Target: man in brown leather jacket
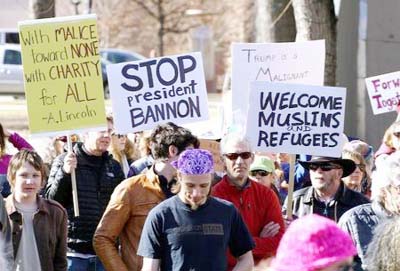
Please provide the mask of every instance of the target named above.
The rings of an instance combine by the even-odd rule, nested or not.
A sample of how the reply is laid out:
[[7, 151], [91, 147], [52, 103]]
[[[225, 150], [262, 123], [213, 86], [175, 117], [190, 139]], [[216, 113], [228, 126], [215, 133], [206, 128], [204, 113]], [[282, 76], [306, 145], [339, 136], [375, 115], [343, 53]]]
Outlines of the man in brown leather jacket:
[[[176, 170], [170, 163], [177, 160], [179, 154], [187, 148], [192, 147], [198, 148], [199, 144], [199, 140], [186, 129], [169, 122], [165, 124], [157, 126], [153, 131], [151, 135], [150, 142], [152, 154], [155, 160], [154, 164], [145, 174], [141, 174], [127, 179], [117, 186], [112, 195], [111, 199], [95, 233], [93, 243], [96, 253], [101, 260], [106, 270], [111, 271], [132, 271], [141, 270], [142, 264], [142, 257], [136, 255], [143, 226], [146, 218], [150, 210], [159, 203], [174, 194], [169, 190], [175, 180]], [[118, 253], [117, 238], [119, 238], [120, 254]]]

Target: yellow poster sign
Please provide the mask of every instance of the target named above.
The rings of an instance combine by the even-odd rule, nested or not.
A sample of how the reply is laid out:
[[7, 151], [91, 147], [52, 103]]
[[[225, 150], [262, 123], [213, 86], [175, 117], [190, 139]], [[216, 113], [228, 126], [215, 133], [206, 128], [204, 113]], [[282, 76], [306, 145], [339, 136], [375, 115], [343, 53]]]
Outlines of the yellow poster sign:
[[84, 16], [76, 16], [34, 20], [19, 22], [19, 31], [24, 73], [25, 91], [28, 107], [30, 133], [43, 133], [67, 131], [101, 127], [106, 127], [102, 74], [98, 43], [98, 37], [96, 19], [96, 15], [86, 15]]

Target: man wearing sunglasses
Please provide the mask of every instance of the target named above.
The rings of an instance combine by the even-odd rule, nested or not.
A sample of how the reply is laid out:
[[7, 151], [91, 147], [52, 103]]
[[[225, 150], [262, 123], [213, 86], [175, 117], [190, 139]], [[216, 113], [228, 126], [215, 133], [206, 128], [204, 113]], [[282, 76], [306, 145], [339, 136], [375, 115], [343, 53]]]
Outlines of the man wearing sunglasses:
[[[352, 160], [346, 159], [327, 157], [321, 157], [315, 156], [309, 161], [298, 161], [305, 169], [309, 170], [311, 182], [312, 186], [295, 191], [293, 195], [293, 215], [297, 217], [301, 217], [308, 214], [315, 213], [329, 218], [337, 222], [342, 215], [348, 210], [356, 206], [370, 202], [366, 197], [359, 193], [347, 188], [344, 184], [341, 179], [351, 174], [355, 169], [356, 165]], [[285, 214], [287, 207], [287, 198], [282, 209]]]
[[[274, 255], [284, 231], [284, 227], [279, 200], [273, 191], [269, 188], [249, 178], [249, 172], [250, 166], [254, 159], [250, 143], [246, 138], [239, 134], [235, 133], [225, 135], [220, 144], [222, 157], [226, 173], [222, 180], [213, 187], [212, 195], [232, 202], [240, 212], [257, 246], [252, 250], [255, 265], [263, 259]], [[236, 262], [235, 258], [229, 254], [228, 257], [228, 270], [232, 270]]]

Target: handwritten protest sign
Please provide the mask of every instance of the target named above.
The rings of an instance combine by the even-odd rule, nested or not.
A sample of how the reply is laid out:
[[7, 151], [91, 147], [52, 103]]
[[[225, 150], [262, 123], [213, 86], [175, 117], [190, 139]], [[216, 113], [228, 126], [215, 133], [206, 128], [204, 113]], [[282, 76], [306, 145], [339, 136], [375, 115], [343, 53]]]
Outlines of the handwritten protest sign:
[[115, 129], [121, 133], [133, 132], [146, 130], [154, 128], [158, 124], [170, 121], [181, 124], [208, 119], [207, 95], [204, 76], [202, 61], [200, 52], [182, 55], [170, 56], [133, 62], [108, 65], [107, 72], [114, 116]]
[[317, 40], [315, 41], [310, 41], [286, 43], [233, 43], [232, 48], [232, 111], [239, 110], [246, 115], [248, 106], [249, 92], [249, 83], [252, 81], [259, 81], [297, 83], [312, 85], [323, 85], [324, 79], [325, 49], [325, 40]]
[[318, 155], [336, 157], [340, 157], [343, 140], [342, 136], [344, 123], [345, 101], [346, 90], [343, 88], [275, 83], [263, 82], [251, 82], [250, 104], [248, 113], [246, 133], [256, 150], [271, 152], [282, 152], [292, 154], [303, 154]]
[[400, 102], [400, 72], [395, 72], [368, 78], [365, 79], [366, 85], [368, 92], [372, 108], [375, 115], [393, 111], [395, 111], [397, 107]]
[[101, 66], [98, 49], [98, 36], [95, 15], [87, 15], [24, 21], [18, 23], [21, 45], [24, 74], [25, 90], [27, 100], [30, 131], [38, 134], [54, 132], [59, 133], [66, 131], [85, 129], [99, 129], [106, 126], [102, 79]]

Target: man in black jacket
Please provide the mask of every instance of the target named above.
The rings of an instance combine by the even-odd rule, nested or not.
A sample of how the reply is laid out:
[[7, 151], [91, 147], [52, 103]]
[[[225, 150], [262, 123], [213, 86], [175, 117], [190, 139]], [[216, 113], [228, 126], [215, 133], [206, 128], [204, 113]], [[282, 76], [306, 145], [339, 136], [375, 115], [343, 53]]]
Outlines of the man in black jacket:
[[[299, 161], [300, 164], [309, 171], [312, 186], [295, 191], [293, 195], [293, 215], [297, 217], [301, 217], [308, 214], [315, 213], [329, 218], [337, 222], [342, 215], [348, 210], [356, 206], [370, 202], [367, 198], [361, 194], [345, 187], [341, 179], [351, 174], [355, 169], [356, 165], [352, 160], [328, 157], [314, 157], [309, 161]], [[282, 209], [285, 214], [287, 207], [287, 198]]]
[[[52, 165], [47, 185], [45, 191], [46, 197], [57, 201], [67, 209], [68, 215], [68, 270], [104, 270], [100, 262], [95, 255], [92, 245], [92, 239], [97, 226], [107, 205], [114, 188], [124, 179], [124, 175], [118, 162], [114, 160], [107, 150], [111, 140], [111, 134], [113, 130], [113, 124], [111, 119], [107, 119], [107, 130], [99, 132], [88, 132], [84, 137], [84, 142], [75, 144], [72, 152], [62, 154], [55, 159]], [[75, 169], [80, 216], [75, 218], [74, 214], [72, 196], [71, 173]]]

